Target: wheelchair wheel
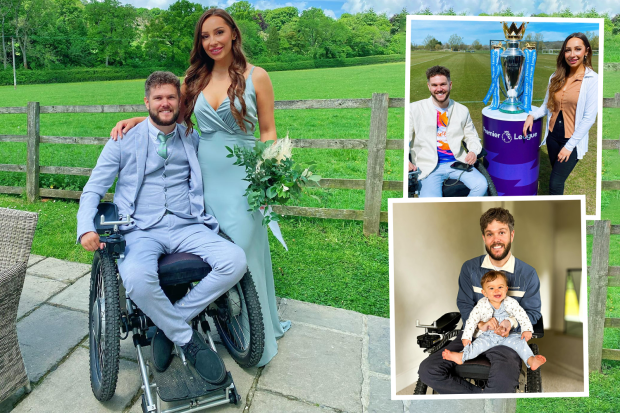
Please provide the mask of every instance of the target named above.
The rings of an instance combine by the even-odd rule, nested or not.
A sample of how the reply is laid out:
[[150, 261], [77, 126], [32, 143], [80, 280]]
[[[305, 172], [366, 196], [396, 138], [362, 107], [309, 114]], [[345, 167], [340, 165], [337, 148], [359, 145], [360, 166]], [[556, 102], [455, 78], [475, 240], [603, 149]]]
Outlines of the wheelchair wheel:
[[487, 196], [498, 196], [497, 191], [493, 181], [487, 170], [482, 163], [483, 162], [478, 162], [476, 168], [485, 178], [487, 181], [488, 187], [487, 192]]
[[118, 283], [115, 262], [109, 255], [96, 250], [94, 257], [91, 275], [89, 306], [89, 336], [90, 370], [91, 387], [94, 395], [100, 401], [107, 401], [114, 395], [116, 386], [119, 366], [120, 336], [120, 312]]
[[221, 339], [231, 356], [236, 361], [238, 365], [244, 368], [256, 366], [262, 356], [264, 347], [264, 327], [261, 307], [256, 289], [249, 270], [239, 283], [216, 301], [217, 311], [213, 316], [216, 328]]
[[[541, 372], [540, 367], [534, 371], [528, 368], [527, 371], [527, 376], [526, 393], [542, 393], [542, 385]], [[535, 356], [539, 354], [539, 352], [537, 344], [531, 344], [530, 347]]]
[[429, 387], [425, 384], [419, 379], [416, 383], [416, 384], [413, 395], [425, 395], [427, 392], [427, 388]]

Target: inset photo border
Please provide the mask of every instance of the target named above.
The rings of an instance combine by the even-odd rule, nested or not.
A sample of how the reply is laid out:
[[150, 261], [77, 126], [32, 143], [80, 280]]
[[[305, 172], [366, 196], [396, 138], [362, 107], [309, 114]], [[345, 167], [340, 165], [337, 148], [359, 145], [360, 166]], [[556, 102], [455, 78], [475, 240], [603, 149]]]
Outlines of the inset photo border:
[[[535, 122], [531, 135], [521, 136], [522, 125], [528, 113], [512, 115], [514, 131], [503, 124], [497, 126], [497, 130], [486, 130], [489, 112], [498, 119], [499, 110], [488, 111], [493, 104], [491, 88], [492, 83], [491, 47], [501, 41], [503, 50], [508, 49], [502, 23], [520, 25], [527, 22], [520, 46], [525, 49], [526, 44], [538, 48], [534, 68], [531, 103], [533, 109], [542, 106], [547, 90], [550, 77], [556, 70], [558, 55], [564, 41], [569, 34], [581, 31], [590, 39], [594, 53], [591, 60], [594, 71], [598, 77], [597, 117], [587, 134], [588, 144], [574, 149], [580, 159], [566, 180], [564, 195], [586, 195], [586, 213], [588, 219], [600, 219], [601, 199], [603, 83], [604, 19], [514, 17], [434, 16], [407, 16], [407, 37], [405, 89], [405, 147], [409, 149], [413, 135], [422, 136], [420, 131], [414, 134], [412, 118], [420, 119], [420, 113], [409, 114], [410, 103], [431, 98], [425, 71], [436, 64], [450, 69], [451, 88], [449, 98], [466, 107], [483, 147], [489, 153], [479, 161], [488, 171], [497, 188], [498, 195], [512, 196], [533, 194], [548, 195], [552, 168], [546, 144], [541, 146], [536, 160], [535, 142], [542, 142], [548, 130], [546, 116]], [[409, 193], [408, 180], [409, 158], [404, 156], [404, 192]], [[526, 143], [535, 147], [524, 161], [518, 155]], [[538, 181], [532, 190], [522, 193], [523, 187]], [[502, 193], [506, 184], [517, 189]], [[505, 102], [504, 90], [499, 93], [499, 102]], [[421, 177], [425, 178], [429, 172], [422, 171]], [[500, 78], [500, 89], [505, 88]], [[448, 119], [448, 134], [451, 125]]]
[[[543, 392], [526, 392], [527, 370], [520, 360], [519, 384], [517, 393], [494, 393], [493, 397], [507, 398], [522, 397], [589, 397], [588, 361], [587, 279], [585, 196], [556, 196], [441, 199], [389, 200], [389, 237], [391, 352], [391, 397], [400, 400], [418, 400], [488, 398], [490, 393], [478, 393], [481, 383], [471, 379], [465, 385], [456, 370], [457, 364], [442, 357], [445, 346], [452, 340], [459, 340], [462, 326], [461, 311], [470, 311], [482, 297], [480, 277], [491, 269], [502, 269], [508, 276], [508, 297], [522, 303], [527, 314], [540, 314], [544, 328], [543, 336], [535, 334], [527, 345], [535, 344], [547, 361], [539, 368]], [[489, 218], [481, 219], [491, 208], [504, 208], [513, 216], [513, 241], [490, 243], [492, 248], [501, 246], [508, 251], [505, 256], [509, 261], [496, 268], [498, 261], [488, 259], [488, 236], [502, 236], [497, 220], [491, 219], [483, 234], [482, 226]], [[496, 370], [492, 385], [496, 389], [510, 387], [518, 373], [516, 368], [514, 374], [506, 376]], [[449, 389], [434, 395], [432, 387], [420, 379], [420, 374]], [[447, 313], [455, 313], [458, 321], [446, 326], [455, 314], [442, 318]], [[426, 393], [420, 394], [420, 384], [427, 384]], [[512, 333], [519, 332], [520, 325], [513, 324]]]

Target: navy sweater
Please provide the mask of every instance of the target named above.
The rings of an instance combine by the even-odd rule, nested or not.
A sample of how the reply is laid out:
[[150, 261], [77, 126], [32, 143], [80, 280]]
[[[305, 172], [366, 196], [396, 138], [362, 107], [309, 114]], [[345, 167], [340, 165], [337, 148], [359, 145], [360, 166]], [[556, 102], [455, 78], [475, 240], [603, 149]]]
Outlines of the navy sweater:
[[[526, 312], [533, 326], [541, 317], [540, 281], [534, 268], [515, 257], [514, 273], [503, 271], [508, 276], [508, 296], [514, 298]], [[467, 261], [463, 265], [459, 277], [459, 291], [457, 297], [457, 305], [461, 314], [463, 325], [464, 326], [468, 318], [470, 313], [479, 300], [484, 297], [482, 293], [480, 281], [483, 275], [490, 270], [481, 266], [486, 254]], [[519, 326], [515, 331], [521, 331]]]

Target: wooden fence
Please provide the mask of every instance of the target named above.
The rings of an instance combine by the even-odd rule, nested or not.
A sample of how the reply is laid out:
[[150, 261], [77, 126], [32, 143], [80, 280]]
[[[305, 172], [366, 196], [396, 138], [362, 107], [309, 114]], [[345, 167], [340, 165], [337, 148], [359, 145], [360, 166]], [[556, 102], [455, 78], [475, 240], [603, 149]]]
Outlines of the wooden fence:
[[[603, 108], [620, 108], [620, 93], [616, 93], [613, 98], [603, 98]], [[617, 140], [615, 139], [606, 139], [602, 141], [603, 143], [602, 148], [605, 150], [618, 150], [620, 155], [620, 135]], [[602, 190], [620, 190], [620, 180], [608, 181], [602, 180]], [[599, 114], [600, 117], [602, 114]]]
[[[611, 225], [609, 220], [595, 221], [593, 225], [587, 227], [587, 234], [593, 235], [591, 265], [588, 269], [589, 287], [588, 327], [589, 359], [589, 371], [601, 371], [602, 359], [620, 360], [620, 350], [603, 348], [604, 328], [620, 328], [620, 318], [606, 318], [605, 313], [608, 287], [620, 287], [620, 266], [609, 266], [610, 235], [620, 235], [620, 225]], [[620, 108], [620, 93], [616, 93], [613, 98], [603, 98], [603, 108]], [[603, 150], [618, 150], [620, 155], [620, 136], [617, 140], [605, 139], [602, 146]], [[602, 190], [620, 190], [620, 180], [608, 181], [602, 180]]]
[[[371, 108], [369, 139], [291, 139], [295, 148], [347, 149], [368, 149], [368, 154], [366, 179], [322, 179], [317, 185], [326, 188], [351, 189], [365, 189], [365, 201], [364, 210], [317, 208], [290, 206], [277, 206], [273, 209], [282, 215], [353, 220], [363, 220], [364, 235], [379, 234], [379, 222], [387, 222], [387, 212], [381, 212], [381, 195], [384, 190], [403, 191], [403, 181], [383, 181], [385, 150], [404, 150], [404, 139], [387, 140], [387, 130], [388, 108], [404, 108], [404, 98], [389, 98], [387, 94], [373, 94], [371, 99], [343, 99], [275, 101], [275, 109], [280, 110], [315, 109], [346, 109]], [[27, 165], [0, 164], [0, 171], [22, 172], [26, 173], [26, 187], [0, 186], [0, 193], [19, 194], [26, 192], [28, 201], [32, 202], [40, 197], [78, 199], [82, 191], [73, 191], [43, 188], [39, 188], [39, 177], [41, 173], [85, 176], [90, 176], [92, 168], [52, 166], [41, 166], [39, 160], [40, 143], [103, 145], [108, 141], [109, 137], [40, 136], [40, 114], [79, 113], [128, 113], [145, 112], [145, 105], [44, 106], [40, 106], [39, 102], [29, 102], [26, 107], [0, 107], [0, 114], [27, 114], [27, 135], [0, 135], [0, 142], [27, 142]], [[104, 199], [111, 200], [113, 195], [108, 193]]]
[[608, 287], [620, 287], [620, 266], [609, 266], [610, 235], [620, 235], [620, 225], [610, 225], [610, 220], [594, 221], [594, 225], [587, 226], [587, 235], [593, 235], [591, 265], [588, 269], [589, 302], [588, 313], [588, 325], [589, 367], [590, 371], [601, 371], [601, 359], [620, 360], [620, 350], [603, 348], [604, 328], [620, 328], [620, 318], [606, 318], [605, 313]]

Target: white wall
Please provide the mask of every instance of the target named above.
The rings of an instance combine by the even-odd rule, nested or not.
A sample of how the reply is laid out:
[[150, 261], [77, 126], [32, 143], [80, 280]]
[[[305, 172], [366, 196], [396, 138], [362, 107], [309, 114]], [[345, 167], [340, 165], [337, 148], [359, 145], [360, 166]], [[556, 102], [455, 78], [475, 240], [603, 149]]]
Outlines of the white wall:
[[484, 253], [484, 248], [479, 227], [481, 204], [476, 202], [452, 203], [423, 203], [417, 202], [413, 204], [393, 204], [394, 239], [394, 274], [395, 280], [394, 297], [396, 376], [396, 387], [397, 391], [417, 380], [417, 371], [419, 363], [428, 356], [417, 346], [416, 336], [424, 333], [423, 329], [415, 328], [417, 319], [423, 324], [430, 323], [446, 312], [457, 311], [456, 298], [458, 291], [458, 278], [462, 264], [467, 260]]

